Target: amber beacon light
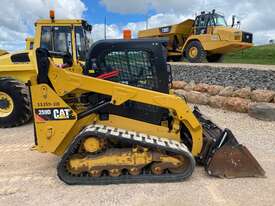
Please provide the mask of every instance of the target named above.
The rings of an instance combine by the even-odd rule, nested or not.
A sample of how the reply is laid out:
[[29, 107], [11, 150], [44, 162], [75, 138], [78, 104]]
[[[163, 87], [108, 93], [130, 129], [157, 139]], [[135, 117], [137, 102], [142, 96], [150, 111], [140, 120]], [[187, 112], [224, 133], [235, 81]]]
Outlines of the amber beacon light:
[[50, 10], [50, 12], [49, 12], [51, 20], [54, 20], [55, 18], [55, 11], [54, 10]]

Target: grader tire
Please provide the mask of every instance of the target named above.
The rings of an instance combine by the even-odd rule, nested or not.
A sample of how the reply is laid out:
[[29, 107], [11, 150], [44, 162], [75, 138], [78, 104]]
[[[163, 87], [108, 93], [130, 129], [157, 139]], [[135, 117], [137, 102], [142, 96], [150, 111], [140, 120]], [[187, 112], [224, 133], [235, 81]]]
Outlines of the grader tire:
[[187, 46], [185, 50], [185, 55], [188, 61], [192, 63], [201, 63], [205, 61], [206, 57], [206, 53], [201, 44], [199, 41], [191, 41]]
[[7, 77], [3, 77], [1, 78], [0, 79], [0, 128], [9, 128], [18, 126], [22, 125], [26, 123], [31, 119], [32, 115], [29, 92], [27, 87], [23, 84], [16, 80], [12, 78]]

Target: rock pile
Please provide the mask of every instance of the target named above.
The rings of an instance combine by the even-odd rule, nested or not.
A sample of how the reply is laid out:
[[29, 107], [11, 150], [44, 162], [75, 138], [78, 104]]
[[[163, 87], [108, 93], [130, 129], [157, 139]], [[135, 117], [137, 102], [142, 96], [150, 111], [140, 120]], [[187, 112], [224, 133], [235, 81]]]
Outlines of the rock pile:
[[200, 83], [196, 84], [192, 81], [188, 83], [184, 81], [174, 81], [172, 85], [175, 94], [185, 98], [189, 102], [194, 104], [209, 105], [216, 108], [220, 108], [232, 111], [244, 113], [248, 113], [253, 117], [263, 120], [271, 121], [275, 121], [275, 92], [270, 90], [254, 89], [254, 90], [249, 87], [241, 88], [237, 88], [230, 86], [225, 87], [218, 85], [211, 85], [204, 83]]
[[257, 103], [252, 105], [251, 105], [248, 112], [250, 116], [261, 120], [268, 121], [275, 121], [275, 104], [265, 103]]

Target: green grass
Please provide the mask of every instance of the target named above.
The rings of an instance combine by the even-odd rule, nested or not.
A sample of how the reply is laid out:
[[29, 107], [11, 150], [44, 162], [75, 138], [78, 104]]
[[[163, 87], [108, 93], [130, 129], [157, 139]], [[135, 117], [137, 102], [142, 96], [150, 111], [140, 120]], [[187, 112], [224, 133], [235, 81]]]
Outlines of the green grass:
[[227, 63], [235, 63], [254, 64], [268, 64], [275, 65], [275, 45], [265, 45], [261, 46], [255, 46], [249, 49], [244, 50], [237, 52], [225, 55], [224, 58], [224, 62]]

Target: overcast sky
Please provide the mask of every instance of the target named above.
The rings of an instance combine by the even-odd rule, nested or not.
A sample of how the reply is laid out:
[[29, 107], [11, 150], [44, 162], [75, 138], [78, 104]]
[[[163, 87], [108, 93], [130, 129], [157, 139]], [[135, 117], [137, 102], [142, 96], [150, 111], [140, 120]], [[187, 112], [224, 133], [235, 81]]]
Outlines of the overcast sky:
[[0, 22], [0, 48], [8, 50], [24, 49], [24, 39], [28, 36], [32, 36], [34, 31], [33, 24], [38, 18], [48, 18], [49, 9], [55, 9], [57, 18], [84, 18], [94, 25], [93, 36], [94, 40], [103, 39], [104, 17], [107, 16], [108, 28], [107, 30], [108, 38], [121, 38], [123, 29], [128, 28], [133, 30], [135, 35], [138, 30], [145, 28], [147, 17], [150, 27], [162, 26], [179, 22], [187, 18], [194, 18], [195, 14], [203, 10], [209, 10], [215, 9], [226, 16], [229, 22], [233, 14], [238, 16], [241, 21], [241, 29], [254, 33], [254, 42], [257, 44], [266, 44], [271, 39], [275, 39], [275, 0], [249, 0], [233, 0], [229, 1], [207, 0], [113, 0], [21, 0], [1, 0], [1, 5], [5, 7], [0, 10], [1, 17]]

